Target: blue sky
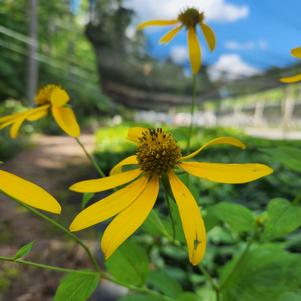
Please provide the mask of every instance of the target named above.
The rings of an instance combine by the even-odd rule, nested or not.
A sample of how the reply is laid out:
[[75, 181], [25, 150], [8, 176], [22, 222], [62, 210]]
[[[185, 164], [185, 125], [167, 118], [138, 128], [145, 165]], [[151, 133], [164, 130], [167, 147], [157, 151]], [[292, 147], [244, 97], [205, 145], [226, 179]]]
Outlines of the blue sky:
[[[290, 54], [290, 49], [301, 45], [301, 0], [219, 0], [166, 0], [165, 4], [158, 0], [126, 0], [137, 12], [137, 22], [151, 18], [160, 18], [162, 13], [162, 19], [169, 18], [177, 12], [183, 2], [187, 8], [191, 4], [204, 10], [208, 17], [207, 22], [215, 31], [217, 38], [217, 49], [213, 54], [209, 53], [201, 37], [204, 62], [212, 66], [218, 66], [227, 69], [238, 68], [232, 72], [249, 74], [275, 66], [282, 67], [297, 61]], [[168, 46], [160, 46], [157, 40], [170, 28], [166, 28], [146, 30], [145, 32], [149, 40], [149, 53], [155, 57], [161, 59], [172, 56], [176, 62], [188, 66], [186, 47], [186, 36], [184, 31], [180, 34]]]

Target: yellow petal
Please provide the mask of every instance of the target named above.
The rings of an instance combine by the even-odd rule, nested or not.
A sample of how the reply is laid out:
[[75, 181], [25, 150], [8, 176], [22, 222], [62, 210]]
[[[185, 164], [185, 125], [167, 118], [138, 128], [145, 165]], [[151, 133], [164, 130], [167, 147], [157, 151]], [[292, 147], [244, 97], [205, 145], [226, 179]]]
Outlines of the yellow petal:
[[189, 256], [189, 260], [193, 265], [197, 265], [202, 259], [205, 253], [206, 247], [206, 232], [204, 222], [199, 208], [193, 196], [189, 190], [179, 178], [172, 171], [168, 175], [172, 191], [178, 207], [183, 229], [185, 236], [188, 249]]
[[140, 30], [141, 30], [147, 27], [152, 26], [165, 26], [174, 25], [180, 22], [177, 20], [151, 20], [138, 24], [137, 29]]
[[284, 77], [280, 79], [281, 82], [286, 83], [293, 83], [301, 81], [301, 74], [297, 74], [299, 75], [295, 75], [290, 77]]
[[12, 139], [15, 139], [17, 137], [19, 130], [26, 118], [26, 116], [24, 116], [19, 118], [12, 124], [12, 125], [10, 129], [10, 135]]
[[134, 128], [130, 128], [128, 132], [128, 139], [136, 143], [140, 142], [139, 141], [139, 139], [142, 135], [142, 132], [147, 131], [147, 129], [142, 127], [132, 127]]
[[99, 192], [111, 189], [118, 186], [125, 184], [133, 180], [139, 176], [142, 172], [141, 170], [137, 169], [129, 171], [128, 171], [111, 176], [103, 178], [88, 180], [79, 182], [74, 184], [69, 188], [70, 190], [83, 193], [90, 192], [90, 193]]
[[121, 161], [112, 168], [110, 172], [110, 176], [118, 174], [122, 172], [122, 167], [126, 165], [129, 165], [138, 164], [137, 158], [136, 155], [132, 155], [134, 156], [130, 156]]
[[33, 183], [21, 178], [6, 171], [0, 170], [0, 191], [2, 191], [6, 194], [15, 199], [35, 208], [40, 209], [53, 213], [59, 214], [61, 211], [61, 207], [54, 197], [52, 196], [42, 188]]
[[54, 118], [56, 122], [63, 131], [67, 134], [72, 137], [79, 137], [80, 133], [80, 128], [78, 124], [74, 113], [72, 109], [67, 107], [60, 107], [52, 106], [52, 113]]
[[152, 178], [146, 186], [144, 190], [133, 203], [116, 216], [106, 229], [103, 235], [101, 242], [101, 247], [103, 251], [106, 258], [110, 257], [115, 250], [131, 235], [137, 230], [137, 229], [145, 220], [154, 206], [159, 190], [159, 179], [156, 177]]
[[215, 49], [216, 43], [215, 35], [212, 29], [207, 25], [202, 22], [201, 21], [200, 26], [201, 28], [205, 37], [205, 39], [210, 50], [211, 51], [213, 51]]
[[29, 111], [28, 110], [26, 111], [16, 113], [1, 117], [0, 120], [0, 124], [10, 122], [8, 121], [12, 121], [21, 116], [25, 113]]
[[64, 89], [57, 87], [51, 92], [50, 99], [50, 100], [53, 106], [57, 106], [60, 107], [65, 105], [70, 99], [69, 95], [68, 94]]
[[182, 25], [177, 27], [176, 27], [171, 30], [164, 35], [160, 40], [160, 44], [167, 43], [169, 43], [183, 27]]
[[47, 105], [44, 105], [46, 106], [43, 106], [33, 109], [31, 113], [27, 116], [26, 120], [31, 121], [36, 121], [42, 118], [47, 115], [49, 107], [51, 106]]
[[188, 30], [188, 43], [189, 55], [192, 71], [193, 74], [197, 74], [199, 72], [201, 65], [201, 51], [198, 38], [195, 30], [193, 27], [189, 27]]
[[81, 212], [75, 217], [70, 226], [70, 231], [78, 231], [96, 224], [114, 216], [123, 210], [131, 204], [138, 196], [144, 189], [148, 181], [146, 177], [142, 177], [137, 180], [126, 187], [117, 191], [113, 193], [107, 197], [93, 204]]
[[299, 58], [301, 58], [301, 47], [298, 47], [291, 50], [292, 57], [293, 56]]
[[244, 144], [239, 140], [235, 138], [229, 137], [220, 137], [212, 140], [207, 143], [192, 153], [188, 155], [181, 158], [181, 160], [187, 160], [192, 158], [199, 154], [201, 151], [209, 146], [213, 145], [226, 144], [241, 148], [243, 149], [246, 148], [245, 144]]
[[252, 163], [248, 164], [229, 164], [215, 163], [193, 162], [185, 162], [178, 165], [187, 172], [194, 176], [202, 178], [215, 182], [233, 184], [247, 183], [268, 175], [274, 171], [268, 166], [263, 164]]

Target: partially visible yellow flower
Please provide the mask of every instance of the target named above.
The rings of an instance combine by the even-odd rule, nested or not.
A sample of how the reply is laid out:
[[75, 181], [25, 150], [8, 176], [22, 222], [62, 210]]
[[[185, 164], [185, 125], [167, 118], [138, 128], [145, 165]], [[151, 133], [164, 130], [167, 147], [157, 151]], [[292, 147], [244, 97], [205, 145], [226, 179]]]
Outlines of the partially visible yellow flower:
[[[293, 83], [301, 81], [301, 74], [299, 74], [289, 77], [284, 77], [280, 79], [281, 82], [286, 83]], [[292, 57], [293, 56], [301, 59], [301, 47], [298, 47], [291, 50]]]
[[[69, 188], [74, 191], [84, 193], [89, 192], [93, 193], [108, 190], [129, 183], [131, 183], [88, 207], [78, 214], [70, 225], [70, 231], [78, 231], [96, 224], [112, 217], [116, 216], [106, 229], [101, 240], [101, 246], [106, 258], [110, 257], [115, 250], [131, 235], [141, 226], [154, 206], [158, 195], [160, 180], [163, 174], [168, 177], [172, 192], [178, 207], [187, 244], [190, 262], [194, 265], [198, 264], [203, 258], [206, 247], [206, 231], [199, 206], [189, 190], [173, 170], [179, 169], [197, 177], [220, 183], [244, 183], [256, 180], [272, 173], [272, 168], [262, 164], [230, 164], [195, 162], [188, 161], [200, 153], [206, 147], [219, 144], [228, 144], [236, 147], [245, 148], [244, 144], [235, 138], [223, 137], [212, 140], [188, 156], [182, 156], [180, 149], [171, 135], [159, 129], [131, 128], [128, 134], [128, 138], [137, 144], [137, 153], [119, 162], [111, 171], [108, 177], [84, 181], [76, 183]], [[135, 165], [134, 169], [122, 172], [122, 167], [128, 165]]]
[[32, 207], [60, 215], [61, 209], [60, 205], [55, 198], [42, 188], [35, 184], [17, 176], [4, 170], [0, 170], [0, 191], [17, 200]]
[[191, 65], [192, 73], [195, 74], [199, 72], [201, 65], [201, 51], [197, 34], [197, 26], [199, 26], [204, 35], [205, 39], [211, 52], [215, 49], [216, 43], [215, 35], [212, 29], [208, 25], [204, 23], [204, 13], [199, 11], [194, 8], [188, 8], [179, 14], [177, 18], [172, 20], [152, 20], [144, 22], [138, 25], [137, 29], [140, 30], [150, 26], [162, 26], [177, 25], [173, 29], [166, 33], [160, 40], [160, 44], [167, 44], [175, 37], [178, 32], [184, 28], [186, 28], [187, 32], [188, 44], [189, 56]]
[[47, 85], [39, 90], [35, 98], [37, 106], [36, 108], [30, 108], [23, 112], [13, 114], [6, 116], [0, 118], [0, 129], [11, 126], [10, 130], [10, 134], [12, 138], [16, 138], [20, 128], [24, 121], [35, 121], [45, 117], [50, 110], [56, 122], [63, 131], [69, 135], [73, 137], [78, 137], [80, 134], [80, 129], [73, 111], [67, 104], [69, 102], [70, 98], [68, 94], [65, 90], [58, 86], [54, 85]]

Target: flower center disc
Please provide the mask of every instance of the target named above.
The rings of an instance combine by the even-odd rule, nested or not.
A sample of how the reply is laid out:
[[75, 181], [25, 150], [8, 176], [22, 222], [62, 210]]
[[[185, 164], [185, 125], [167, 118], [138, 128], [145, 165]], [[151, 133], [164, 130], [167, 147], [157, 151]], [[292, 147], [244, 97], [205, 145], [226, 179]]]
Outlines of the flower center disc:
[[199, 12], [197, 9], [193, 8], [189, 8], [179, 14], [178, 18], [183, 25], [187, 28], [194, 27], [199, 23], [203, 21], [204, 17], [204, 14]]
[[150, 176], [160, 176], [165, 173], [174, 168], [178, 162], [181, 157], [181, 153], [180, 149], [176, 144], [176, 142], [173, 138], [170, 133], [166, 133], [160, 128], [156, 129], [149, 129], [143, 132], [139, 140], [137, 154], [137, 158], [140, 169], [146, 172]]

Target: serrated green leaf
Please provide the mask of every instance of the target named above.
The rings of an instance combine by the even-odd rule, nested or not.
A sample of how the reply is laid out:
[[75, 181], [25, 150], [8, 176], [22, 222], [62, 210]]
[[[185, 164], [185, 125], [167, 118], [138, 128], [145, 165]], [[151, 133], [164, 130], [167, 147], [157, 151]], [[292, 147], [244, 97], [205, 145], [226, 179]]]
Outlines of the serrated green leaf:
[[186, 292], [177, 297], [176, 301], [200, 301], [200, 298], [196, 295], [192, 293], [188, 292]]
[[232, 230], [240, 232], [245, 232], [245, 231], [249, 232], [254, 231], [256, 224], [255, 219], [251, 211], [247, 208], [241, 205], [232, 203], [222, 202], [209, 208], [210, 213], [215, 215], [219, 220], [225, 222], [230, 226]]
[[180, 294], [182, 293], [182, 288], [180, 284], [173, 278], [163, 270], [159, 271], [152, 271], [149, 273], [148, 282], [151, 286], [166, 295], [172, 297], [176, 297]]
[[140, 295], [130, 295], [132, 296], [127, 296], [120, 299], [117, 301], [167, 301], [162, 297], [156, 296]]
[[82, 198], [81, 205], [81, 209], [84, 209], [89, 201], [93, 198], [95, 194], [93, 193], [84, 193]]
[[300, 301], [301, 299], [301, 292], [287, 292], [282, 295], [281, 295], [279, 299], [276, 300], [278, 301]]
[[272, 246], [256, 247], [252, 248], [241, 257], [241, 254], [237, 255], [221, 270], [222, 301], [276, 301], [284, 292], [297, 290], [301, 283], [300, 275], [301, 271], [301, 256], [296, 254], [289, 253], [276, 246]]
[[31, 241], [33, 242], [30, 242], [20, 248], [16, 253], [14, 257], [15, 260], [18, 259], [26, 257], [30, 252], [32, 249], [35, 242], [36, 241]]
[[270, 201], [268, 205], [267, 214], [267, 219], [265, 223], [265, 227], [264, 232], [262, 236], [263, 240], [269, 240], [283, 236], [284, 236], [295, 230], [301, 226], [301, 207], [295, 206], [291, 204], [288, 200], [278, 198]]
[[53, 301], [86, 301], [90, 297], [97, 287], [99, 283], [100, 275], [96, 273], [92, 273], [90, 274], [70, 273], [62, 279], [54, 297]]
[[263, 152], [271, 156], [275, 159], [276, 162], [280, 162], [281, 163], [285, 166], [295, 171], [300, 172], [301, 172], [301, 151], [297, 148], [284, 146], [282, 147], [259, 149]]
[[132, 239], [133, 240], [127, 240], [122, 246], [117, 249], [114, 253], [105, 263], [107, 269], [113, 276], [117, 280], [125, 284], [130, 285], [134, 285], [141, 286], [145, 283], [148, 272], [148, 259], [147, 255], [145, 251], [136, 241]]

